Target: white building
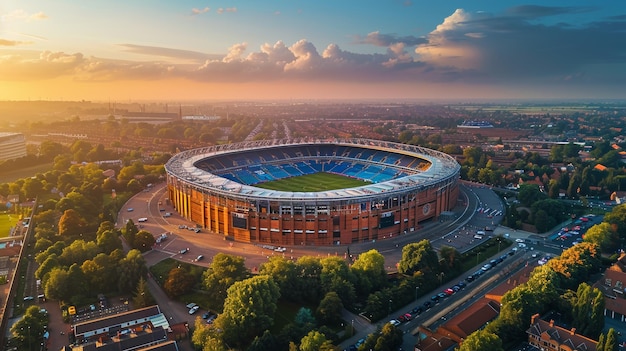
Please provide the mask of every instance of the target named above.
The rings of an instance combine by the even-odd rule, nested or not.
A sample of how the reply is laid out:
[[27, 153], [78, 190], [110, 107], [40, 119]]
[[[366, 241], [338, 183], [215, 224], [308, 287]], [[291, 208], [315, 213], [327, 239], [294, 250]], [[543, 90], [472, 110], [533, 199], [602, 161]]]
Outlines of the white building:
[[0, 132], [0, 161], [3, 161], [15, 159], [23, 157], [27, 155], [26, 150], [25, 138], [23, 134], [19, 133], [14, 133]]

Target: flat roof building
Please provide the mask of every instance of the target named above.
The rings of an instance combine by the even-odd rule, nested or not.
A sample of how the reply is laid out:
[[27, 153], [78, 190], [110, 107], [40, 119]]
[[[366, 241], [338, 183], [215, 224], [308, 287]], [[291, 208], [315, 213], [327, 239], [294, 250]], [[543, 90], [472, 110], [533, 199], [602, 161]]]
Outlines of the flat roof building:
[[0, 132], [0, 161], [5, 161], [19, 158], [27, 156], [25, 138], [23, 134], [19, 133], [14, 133]]

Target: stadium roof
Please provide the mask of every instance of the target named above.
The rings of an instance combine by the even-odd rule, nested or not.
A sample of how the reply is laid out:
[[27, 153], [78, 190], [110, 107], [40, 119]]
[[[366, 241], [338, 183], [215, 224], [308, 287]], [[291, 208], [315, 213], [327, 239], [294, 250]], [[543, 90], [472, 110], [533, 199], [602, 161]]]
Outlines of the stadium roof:
[[[454, 158], [444, 153], [434, 150], [417, 146], [367, 139], [327, 139], [282, 139], [280, 140], [265, 140], [212, 146], [182, 152], [172, 157], [165, 166], [168, 173], [200, 188], [210, 189], [214, 191], [223, 193], [227, 196], [236, 195], [259, 199], [274, 199], [279, 198], [297, 200], [338, 200], [355, 197], [377, 198], [384, 194], [386, 196], [406, 191], [411, 188], [426, 188], [438, 184], [448, 179], [458, 178], [460, 166]], [[412, 156], [429, 161], [431, 165], [427, 170], [386, 181], [352, 188], [315, 192], [290, 192], [264, 189], [236, 182], [214, 174], [196, 167], [196, 163], [209, 157], [238, 151], [266, 149], [287, 146], [310, 145], [327, 144], [365, 148]]]

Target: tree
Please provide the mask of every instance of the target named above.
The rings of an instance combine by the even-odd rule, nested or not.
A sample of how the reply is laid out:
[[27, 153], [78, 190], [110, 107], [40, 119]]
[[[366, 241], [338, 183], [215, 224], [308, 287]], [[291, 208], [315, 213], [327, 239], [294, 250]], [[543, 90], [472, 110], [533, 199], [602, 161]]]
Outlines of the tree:
[[[148, 270], [145, 259], [139, 250], [133, 249], [128, 252], [124, 258], [119, 261], [117, 269], [118, 277], [117, 285], [120, 292], [127, 293], [135, 289], [136, 284], [140, 279], [144, 279], [147, 275]], [[124, 253], [120, 250], [116, 250], [111, 253], [111, 257], [119, 253]]]
[[445, 245], [440, 248], [439, 253], [440, 258], [441, 256], [441, 261], [442, 265], [441, 270], [446, 273], [450, 272], [456, 274], [461, 272], [462, 266], [461, 268], [462, 260], [461, 255], [455, 248]]
[[300, 347], [300, 351], [312, 351], [329, 350], [333, 350], [332, 343], [326, 339], [326, 336], [318, 331], [312, 330], [305, 336], [301, 340]]
[[151, 250], [156, 241], [151, 233], [144, 230], [142, 230], [137, 233], [133, 242], [133, 248], [134, 248], [142, 252], [146, 252]]
[[320, 278], [322, 267], [319, 259], [311, 256], [301, 256], [296, 262], [296, 268], [297, 276], [296, 280], [298, 296], [297, 297], [299, 302], [307, 302], [317, 304], [321, 298], [321, 278]]
[[360, 296], [365, 296], [373, 291], [383, 287], [386, 282], [386, 275], [384, 257], [377, 250], [373, 249], [360, 254], [351, 267], [352, 270], [357, 280], [357, 294]]
[[201, 349], [204, 351], [226, 351], [228, 350], [226, 346], [222, 340], [217, 334], [215, 329], [210, 325], [206, 323], [201, 317], [196, 317], [194, 325], [194, 331], [191, 340], [196, 349]]
[[458, 349], [460, 351], [503, 351], [502, 341], [500, 339], [496, 334], [490, 332], [483, 329], [474, 332], [467, 337], [462, 343]]
[[573, 315], [572, 325], [576, 327], [577, 331], [584, 335], [595, 339], [599, 336], [604, 326], [604, 316], [603, 314], [605, 305], [603, 295], [599, 289], [594, 288], [583, 282], [578, 287], [575, 300], [572, 309], [572, 317]]
[[536, 267], [532, 272], [529, 279], [526, 284], [526, 287], [534, 294], [539, 306], [539, 310], [543, 310], [544, 306], [548, 306], [557, 301], [559, 295], [558, 290], [560, 287], [560, 281], [562, 277], [546, 265]]
[[355, 279], [345, 260], [339, 257], [329, 257], [321, 260], [322, 270], [320, 276], [323, 294], [331, 291], [337, 293], [345, 305], [351, 306], [355, 298], [355, 291], [353, 283]]
[[275, 336], [268, 330], [267, 330], [260, 336], [255, 337], [251, 344], [247, 349], [247, 351], [274, 351], [280, 349], [280, 348]]
[[403, 334], [402, 330], [390, 323], [385, 323], [382, 328], [368, 335], [363, 344], [358, 349], [364, 350], [387, 351], [397, 350], [402, 344], [402, 340]]
[[38, 268], [35, 272], [35, 277], [38, 279], [43, 279], [47, 273], [49, 273], [52, 269], [57, 267], [60, 265], [56, 254], [52, 253], [54, 254], [48, 255], [46, 259]]
[[301, 326], [305, 326], [309, 329], [313, 327], [316, 323], [316, 320], [312, 313], [310, 309], [305, 307], [301, 307], [298, 311], [294, 319], [294, 323]]
[[229, 287], [238, 281], [244, 280], [249, 276], [249, 272], [245, 266], [243, 258], [238, 256], [230, 255], [222, 253], [218, 253], [214, 257], [208, 269], [204, 274], [202, 279], [204, 287], [211, 292], [210, 301], [212, 307], [219, 310], [226, 298]]
[[545, 198], [547, 196], [542, 193], [538, 185], [534, 184], [522, 184], [519, 188], [518, 196], [517, 197], [521, 204], [527, 207], [529, 207], [534, 203]]
[[74, 240], [69, 246], [65, 247], [61, 253], [58, 257], [60, 264], [66, 266], [70, 266], [75, 263], [81, 265], [85, 261], [90, 259], [94, 257], [99, 253], [100, 253], [100, 249], [94, 241]]
[[605, 335], [603, 334], [601, 334], [598, 339], [598, 341], [596, 345], [596, 351], [604, 351], [604, 347], [606, 342], [605, 341]]
[[619, 244], [619, 239], [613, 232], [610, 224], [606, 222], [602, 222], [589, 228], [585, 234], [584, 241], [598, 245], [603, 252], [614, 252], [614, 250]]
[[428, 240], [423, 240], [417, 243], [410, 243], [404, 246], [402, 250], [402, 257], [398, 265], [398, 269], [400, 273], [412, 276], [419, 271], [423, 273], [427, 277], [434, 277], [438, 270], [439, 264], [437, 254], [432, 247]]
[[129, 246], [134, 247], [134, 244], [135, 238], [139, 230], [135, 224], [134, 223], [132, 219], [129, 219], [126, 223], [125, 228], [123, 231], [123, 236]]
[[47, 314], [40, 312], [39, 306], [31, 306], [26, 309], [24, 316], [11, 326], [11, 331], [13, 338], [17, 340], [21, 350], [35, 351], [40, 349], [40, 341], [43, 337], [48, 318]]
[[562, 284], [561, 288], [575, 288], [579, 283], [587, 280], [592, 272], [596, 272], [601, 264], [599, 257], [599, 251], [596, 245], [586, 242], [582, 242], [563, 251], [560, 256], [548, 261], [547, 265], [553, 270], [561, 275], [565, 279], [561, 279]]
[[151, 294], [148, 287], [147, 281], [142, 277], [138, 281], [136, 290], [133, 296], [133, 306], [136, 308], [141, 308], [149, 306], [155, 304], [155, 299]]
[[[224, 310], [214, 322], [215, 328], [222, 330], [223, 340], [230, 345], [242, 346], [246, 340], [250, 340], [254, 336], [267, 329], [273, 324], [273, 317], [277, 308], [277, 302], [280, 296], [280, 292], [278, 287], [271, 277], [267, 276], [256, 276], [245, 280], [235, 282], [228, 288], [227, 297], [224, 303]], [[254, 315], [254, 319], [249, 317]]]
[[619, 343], [617, 335], [617, 333], [614, 328], [610, 328], [606, 336], [605, 341], [603, 345], [603, 350], [597, 349], [597, 351], [617, 351], [619, 348]]
[[163, 285], [163, 288], [167, 295], [172, 298], [176, 298], [191, 291], [194, 284], [194, 278], [183, 268], [176, 268], [171, 269], [166, 280]]
[[84, 220], [75, 210], [70, 208], [64, 211], [59, 221], [58, 226], [58, 232], [61, 237], [67, 240], [71, 240], [81, 236], [79, 235], [82, 234], [86, 225]]
[[343, 305], [341, 300], [337, 293], [330, 291], [325, 296], [321, 301], [316, 311], [316, 314], [321, 324], [328, 325], [338, 325], [342, 319], [342, 315]]
[[63, 301], [71, 294], [71, 283], [69, 280], [69, 275], [67, 271], [62, 268], [53, 268], [50, 272], [47, 280], [44, 285], [44, 292], [47, 297], [51, 299]]
[[122, 243], [119, 237], [115, 231], [111, 230], [107, 230], [98, 234], [96, 240], [97, 240], [97, 244], [103, 252], [108, 254], [112, 252], [117, 249], [122, 250]]
[[298, 296], [296, 276], [296, 264], [292, 261], [280, 256], [275, 255], [270, 257], [269, 261], [261, 264], [259, 271], [259, 275], [267, 275], [272, 276], [274, 280], [278, 285], [280, 289], [282, 298], [294, 301], [298, 301]]
[[87, 260], [82, 263], [81, 270], [89, 282], [92, 292], [108, 292], [115, 288], [118, 277], [115, 267], [118, 263], [108, 255], [103, 253], [100, 253], [91, 260]]

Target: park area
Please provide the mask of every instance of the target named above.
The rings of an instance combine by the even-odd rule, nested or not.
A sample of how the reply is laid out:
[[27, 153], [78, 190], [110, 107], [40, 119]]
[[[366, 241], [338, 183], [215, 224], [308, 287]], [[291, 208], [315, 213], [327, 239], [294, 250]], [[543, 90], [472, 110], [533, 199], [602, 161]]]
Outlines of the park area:
[[18, 216], [14, 214], [2, 213], [0, 213], [0, 238], [8, 237], [10, 234], [10, 229], [15, 226], [18, 221]]

